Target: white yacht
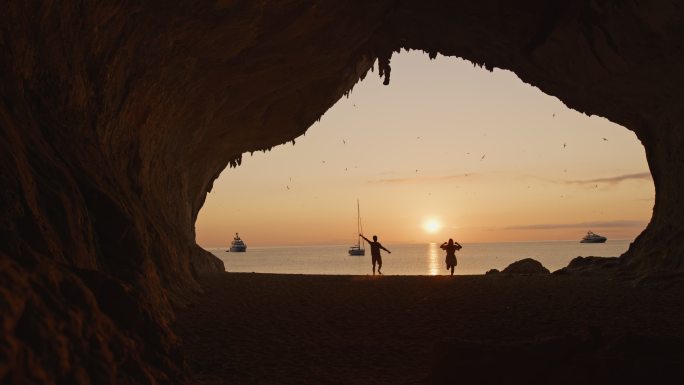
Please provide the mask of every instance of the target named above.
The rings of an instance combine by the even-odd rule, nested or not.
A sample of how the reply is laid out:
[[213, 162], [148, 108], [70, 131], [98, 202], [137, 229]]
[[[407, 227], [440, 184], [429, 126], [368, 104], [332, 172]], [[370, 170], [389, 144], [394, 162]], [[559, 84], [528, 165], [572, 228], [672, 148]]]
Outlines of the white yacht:
[[586, 236], [584, 236], [580, 242], [581, 243], [605, 243], [607, 239], [606, 237], [596, 234], [591, 231], [588, 231]]
[[232, 252], [246, 252], [247, 246], [239, 236], [237, 232], [231, 243], [231, 245], [229, 251]]

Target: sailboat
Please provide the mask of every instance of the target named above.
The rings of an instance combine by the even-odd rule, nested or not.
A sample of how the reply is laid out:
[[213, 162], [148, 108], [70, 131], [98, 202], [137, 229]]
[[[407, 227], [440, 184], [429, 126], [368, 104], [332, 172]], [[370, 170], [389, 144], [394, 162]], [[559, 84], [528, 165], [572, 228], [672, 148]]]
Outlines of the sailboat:
[[356, 245], [350, 246], [348, 251], [351, 256], [365, 256], [365, 250], [362, 243], [360, 234], [363, 232], [362, 227], [360, 216], [359, 202], [357, 198], [357, 241]]

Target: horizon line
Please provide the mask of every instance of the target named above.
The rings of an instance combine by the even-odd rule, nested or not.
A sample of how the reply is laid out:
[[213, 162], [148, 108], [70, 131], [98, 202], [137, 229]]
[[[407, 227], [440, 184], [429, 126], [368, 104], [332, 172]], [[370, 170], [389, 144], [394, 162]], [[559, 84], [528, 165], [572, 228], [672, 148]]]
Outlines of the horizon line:
[[[466, 244], [489, 244], [522, 243], [558, 242], [579, 242], [579, 238], [577, 239], [551, 239], [529, 240], [490, 241], [481, 241], [473, 242], [459, 241], [459, 243]], [[316, 243], [314, 244], [264, 244], [248, 245], [248, 249], [251, 247], [311, 247], [326, 246], [333, 246], [348, 247], [352, 244], [328, 243]], [[386, 241], [385, 244], [404, 245], [438, 244], [438, 241], [432, 242], [428, 241], [422, 242], [398, 242]], [[202, 248], [206, 250], [229, 249], [230, 245], [222, 246], [205, 246], [197, 244]], [[609, 239], [609, 241], [628, 241], [633, 242], [635, 239], [625, 238]]]

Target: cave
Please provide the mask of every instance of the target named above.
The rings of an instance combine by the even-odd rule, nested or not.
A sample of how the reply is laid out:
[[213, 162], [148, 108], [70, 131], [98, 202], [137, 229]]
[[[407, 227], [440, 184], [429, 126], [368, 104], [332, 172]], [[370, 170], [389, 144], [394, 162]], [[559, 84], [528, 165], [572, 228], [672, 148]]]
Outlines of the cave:
[[103, 3], [8, 1], [0, 5], [0, 178], [2, 185], [0, 224], [0, 316], [3, 328], [0, 349], [0, 379], [5, 383], [186, 383], [190, 380], [178, 339], [169, 326], [177, 309], [192, 303], [202, 290], [197, 277], [224, 269], [221, 262], [195, 244], [194, 222], [214, 179], [226, 166], [240, 166], [242, 153], [267, 149], [297, 138], [373, 69], [389, 84], [392, 53], [406, 49], [463, 58], [483, 67], [507, 69], [577, 111], [606, 118], [633, 131], [644, 146], [656, 193], [652, 220], [619, 261], [619, 272], [640, 279], [658, 280], [684, 271], [683, 157], [682, 111], [684, 11], [677, 1], [570, 0], [561, 2], [488, 0], [479, 2], [413, 1], [218, 1], [190, 2]]

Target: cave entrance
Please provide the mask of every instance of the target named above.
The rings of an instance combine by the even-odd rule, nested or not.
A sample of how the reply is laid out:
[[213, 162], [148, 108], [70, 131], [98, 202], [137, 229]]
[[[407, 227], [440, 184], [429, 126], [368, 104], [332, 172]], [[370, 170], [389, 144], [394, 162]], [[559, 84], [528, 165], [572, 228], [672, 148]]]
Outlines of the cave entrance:
[[[392, 57], [393, 79], [388, 87], [372, 75], [356, 86], [348, 98], [342, 99], [292, 147], [288, 143], [268, 152], [245, 157], [241, 168], [226, 170], [215, 183], [196, 222], [197, 242], [224, 260], [228, 271], [236, 271], [225, 250], [235, 232], [239, 232], [253, 252], [262, 247], [323, 245], [343, 257], [356, 238], [356, 198], [360, 199], [363, 226], [368, 235], [377, 233], [384, 245], [440, 243], [451, 237], [468, 244], [543, 241], [577, 241], [590, 229], [609, 238], [603, 249], [569, 252], [568, 258], [580, 255], [616, 256], [626, 251], [631, 241], [644, 229], [650, 218], [655, 194], [643, 147], [633, 132], [599, 117], [590, 117], [565, 107], [560, 101], [521, 81], [514, 73], [500, 69], [491, 72], [460, 59], [440, 56], [433, 60], [418, 52], [405, 52]], [[276, 264], [272, 261], [245, 271], [306, 273], [315, 271], [290, 271], [283, 265], [302, 263], [302, 247], [296, 247]], [[496, 257], [489, 251], [481, 251], [479, 258], [499, 258], [508, 248], [502, 247]], [[429, 258], [442, 258], [428, 247], [424, 254]], [[355, 268], [367, 270], [367, 257]], [[489, 267], [498, 267], [509, 260], [504, 258]]]

